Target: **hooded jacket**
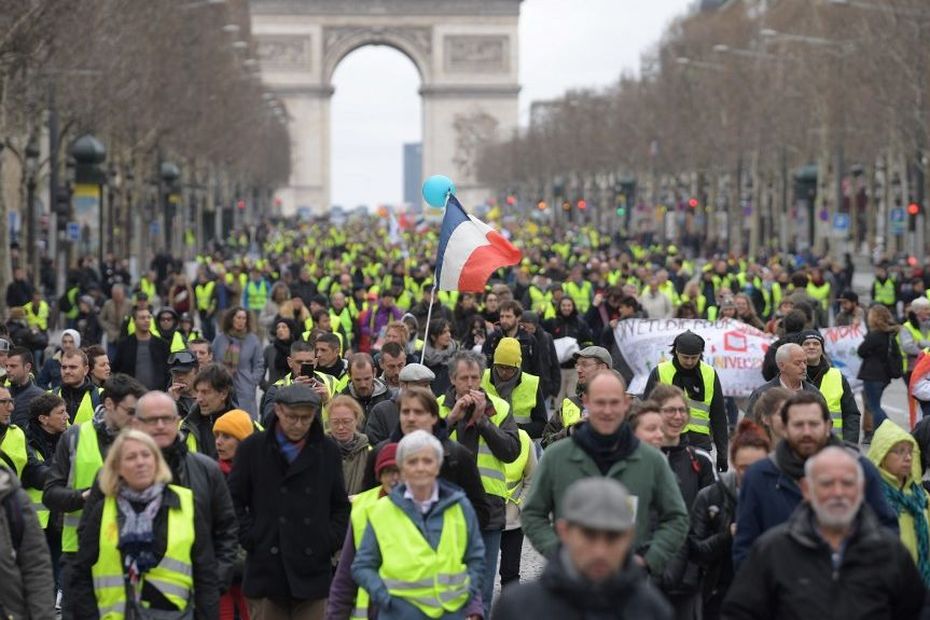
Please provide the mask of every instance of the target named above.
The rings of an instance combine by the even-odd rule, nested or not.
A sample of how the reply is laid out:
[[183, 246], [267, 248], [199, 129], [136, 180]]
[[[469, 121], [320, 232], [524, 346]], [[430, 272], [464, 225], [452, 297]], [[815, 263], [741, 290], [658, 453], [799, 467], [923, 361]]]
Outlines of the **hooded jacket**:
[[362, 407], [367, 418], [374, 406], [383, 401], [391, 400], [393, 394], [392, 390], [386, 385], [382, 379], [376, 377], [373, 379], [372, 394], [366, 397], [362, 397], [358, 395], [352, 382], [351, 378], [342, 392], [342, 393], [350, 396], [356, 400]]
[[736, 575], [722, 607], [722, 617], [728, 620], [797, 620], [813, 618], [824, 619], [917, 620], [925, 601], [926, 590], [914, 565], [906, 550], [894, 534], [882, 526], [868, 506], [863, 503], [842, 553], [838, 570], [833, 565], [833, 552], [814, 527], [814, 512], [805, 501], [792, 514], [789, 521], [771, 530], [761, 537]]
[[494, 608], [492, 615], [495, 620], [521, 620], [527, 618], [557, 618], [561, 620], [613, 619], [622, 620], [669, 620], [674, 617], [670, 606], [656, 589], [649, 584], [643, 571], [632, 563], [629, 556], [620, 571], [601, 584], [594, 584], [580, 575], [563, 553], [556, 554], [548, 563], [538, 580], [511, 586], [503, 591]]
[[[3, 551], [0, 555], [0, 613], [4, 617], [38, 620], [54, 620], [56, 616], [54, 607], [55, 591], [51, 560], [44, 532], [41, 528], [29, 497], [21, 487], [16, 477], [5, 468], [0, 467], [0, 547]], [[18, 532], [19, 545], [13, 540], [14, 532]], [[17, 520], [16, 524], [9, 521], [10, 515]]]
[[[867, 458], [877, 467], [884, 486], [900, 490], [908, 497], [919, 496], [923, 498], [923, 516], [927, 530], [926, 535], [930, 538], [930, 497], [922, 486], [921, 451], [915, 439], [902, 428], [888, 418], [875, 430]], [[909, 444], [913, 450], [910, 476], [903, 486], [896, 477], [883, 468], [882, 464], [889, 452], [895, 445], [902, 442]], [[920, 566], [918, 535], [914, 516], [908, 510], [895, 508], [895, 504], [888, 502], [897, 514], [900, 533], [900, 539], [911, 555], [915, 563]], [[930, 562], [930, 555], [925, 555], [923, 561], [926, 567]]]

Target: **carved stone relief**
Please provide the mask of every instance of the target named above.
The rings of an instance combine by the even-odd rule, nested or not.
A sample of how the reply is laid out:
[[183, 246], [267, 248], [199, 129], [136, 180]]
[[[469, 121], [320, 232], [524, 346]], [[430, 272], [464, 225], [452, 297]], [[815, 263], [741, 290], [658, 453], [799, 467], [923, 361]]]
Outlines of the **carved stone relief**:
[[444, 66], [446, 71], [450, 73], [497, 73], [509, 71], [510, 42], [508, 37], [504, 35], [449, 35], [444, 38]]
[[311, 39], [309, 35], [262, 35], [257, 38], [257, 56], [264, 68], [273, 69], [310, 69], [312, 60], [311, 45]]

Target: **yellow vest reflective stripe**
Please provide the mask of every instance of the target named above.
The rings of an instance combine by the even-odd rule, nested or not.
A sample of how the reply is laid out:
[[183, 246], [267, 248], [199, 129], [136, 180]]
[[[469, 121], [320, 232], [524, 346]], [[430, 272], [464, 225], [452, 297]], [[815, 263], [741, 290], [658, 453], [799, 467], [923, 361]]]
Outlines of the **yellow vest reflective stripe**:
[[584, 314], [591, 305], [593, 286], [589, 281], [584, 281], [581, 285], [577, 284], [573, 281], [569, 280], [563, 284], [563, 289], [566, 294], [573, 299], [580, 314]]
[[823, 309], [826, 310], [829, 305], [829, 300], [831, 287], [829, 282], [825, 282], [819, 286], [815, 285], [813, 282], [809, 282], [806, 287], [806, 291], [810, 296], [819, 301]]
[[896, 300], [896, 282], [890, 277], [883, 282], [875, 281], [875, 295], [874, 302], [889, 306], [895, 304]]
[[[531, 413], [536, 404], [539, 381], [538, 376], [523, 372], [520, 383], [514, 389], [509, 403], [515, 420], [518, 424], [529, 424], [531, 420]], [[491, 380], [491, 369], [486, 369], [482, 378], [481, 386], [486, 392], [500, 398], [500, 396]]]
[[[142, 576], [142, 581], [154, 587], [170, 602], [183, 611], [192, 603], [193, 575], [191, 552], [195, 537], [193, 493], [188, 489], [169, 484], [170, 489], [176, 493], [180, 501], [180, 507], [168, 509], [168, 539], [164, 556], [159, 563]], [[97, 604], [101, 620], [115, 620], [124, 618], [126, 613], [126, 590], [122, 554], [118, 548], [119, 532], [116, 498], [106, 497], [104, 503], [100, 526], [98, 559], [91, 569]]]
[[819, 389], [827, 404], [834, 430], [841, 432], [843, 427], [841, 404], [843, 394], [842, 375], [838, 369], [834, 368], [830, 368], [823, 376]]
[[[71, 450], [71, 463], [68, 478], [68, 487], [75, 490], [83, 489], [91, 487], [98, 471], [103, 466], [103, 458], [100, 452], [96, 430], [91, 422], [81, 423], [75, 439], [76, 444]], [[82, 509], [73, 512], [65, 513], [63, 517], [64, 521], [62, 536], [62, 552], [78, 552], [78, 544], [77, 527], [81, 519]]]
[[7, 458], [0, 459], [0, 466], [8, 464], [7, 461], [13, 462], [14, 472], [18, 478], [22, 478], [22, 473], [28, 461], [27, 444], [25, 434], [19, 427], [14, 424], [10, 424], [7, 429], [0, 447], [0, 453]]
[[[381, 498], [382, 487], [380, 485], [372, 489], [361, 493], [353, 497], [350, 518], [353, 530], [353, 537], [356, 551], [360, 546], [368, 522], [369, 512]], [[365, 589], [358, 587], [354, 607], [349, 617], [353, 620], [368, 620], [369, 595]]]
[[[43, 490], [41, 489], [27, 488], [26, 491], [29, 497], [34, 510], [35, 510], [41, 527], [44, 529], [48, 526], [50, 512], [46, 506], [42, 503], [42, 498]], [[35, 456], [40, 462], [44, 461], [44, 457], [39, 452], [35, 451]]]
[[514, 462], [505, 464], [505, 475], [507, 487], [507, 500], [512, 501], [519, 506], [520, 503], [519, 499], [515, 500], [514, 497], [519, 495], [523, 487], [524, 471], [529, 458], [530, 451], [533, 447], [532, 439], [524, 430], [520, 429], [518, 431], [520, 439], [521, 448], [519, 456]]
[[[494, 456], [483, 437], [479, 436], [477, 460], [477, 464], [482, 483], [486, 493], [504, 498], [508, 497], [505, 478], [504, 463]], [[494, 406], [496, 413], [489, 421], [499, 427], [510, 411], [509, 405], [503, 400], [489, 393], [485, 396]], [[440, 418], [446, 418], [452, 409], [444, 405], [445, 394], [437, 398], [440, 408]], [[457, 433], [453, 430], [450, 436], [450, 440], [457, 441]]]
[[438, 547], [434, 550], [400, 507], [389, 499], [378, 503], [369, 511], [369, 519], [380, 549], [382, 563], [379, 573], [390, 594], [413, 605], [429, 618], [440, 618], [448, 612], [456, 612], [468, 602], [470, 579], [463, 559], [467, 548], [467, 527], [463, 511], [459, 503], [449, 506], [443, 513], [443, 528]]
[[201, 313], [210, 312], [214, 305], [214, 301], [213, 297], [216, 284], [214, 281], [209, 281], [204, 284], [197, 284], [195, 287], [195, 292], [197, 308]]
[[[685, 432], [693, 432], [706, 435], [710, 435], [710, 424], [709, 413], [714, 394], [715, 372], [711, 366], [704, 362], [700, 362], [700, 370], [704, 385], [704, 401], [698, 401], [687, 398], [690, 411], [690, 420]], [[672, 361], [666, 361], [658, 365], [658, 377], [661, 384], [674, 385], [673, 380], [677, 371]]]
[[65, 317], [69, 319], [75, 319], [79, 316], [78, 298], [80, 290], [78, 287], [73, 287], [67, 290], [66, 295], [68, 301], [70, 305], [70, 309], [65, 313]]
[[[85, 391], [77, 410], [74, 415], [72, 424], [76, 425], [92, 421], [96, 409], [95, 400], [99, 403], [102, 392], [101, 388], [96, 387], [92, 387]], [[61, 396], [61, 386], [52, 392], [59, 397]], [[95, 394], [97, 398], [94, 398]]]
[[565, 398], [562, 403], [561, 412], [563, 427], [567, 428], [580, 422], [582, 418], [582, 409], [570, 398]]
[[259, 311], [263, 309], [268, 297], [267, 283], [263, 280], [256, 282], [249, 280], [245, 286], [246, 300], [246, 305], [249, 310], [254, 311]]
[[29, 327], [38, 329], [42, 331], [47, 331], [47, 322], [49, 314], [49, 305], [43, 300], [42, 300], [37, 311], [33, 311], [33, 305], [31, 301], [22, 307]]

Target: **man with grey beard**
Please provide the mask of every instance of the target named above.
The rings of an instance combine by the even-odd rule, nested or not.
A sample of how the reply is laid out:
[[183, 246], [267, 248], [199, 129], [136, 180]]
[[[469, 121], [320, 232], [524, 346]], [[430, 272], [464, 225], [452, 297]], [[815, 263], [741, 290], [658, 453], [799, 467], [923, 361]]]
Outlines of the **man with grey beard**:
[[846, 448], [829, 445], [806, 461], [801, 486], [804, 499], [787, 522], [768, 531], [758, 539], [736, 575], [723, 605], [721, 617], [728, 620], [780, 618], [915, 619], [920, 617], [925, 598], [925, 585], [908, 551], [894, 534], [880, 524], [871, 509], [864, 503], [865, 475], [857, 458]]

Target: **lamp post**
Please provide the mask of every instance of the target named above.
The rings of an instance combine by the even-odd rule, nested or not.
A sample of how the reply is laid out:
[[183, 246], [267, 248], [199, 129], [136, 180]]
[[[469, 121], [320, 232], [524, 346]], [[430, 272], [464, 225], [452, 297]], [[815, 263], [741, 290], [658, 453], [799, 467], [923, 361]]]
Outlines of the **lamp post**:
[[25, 213], [28, 221], [27, 238], [27, 244], [31, 268], [33, 285], [38, 287], [39, 281], [39, 254], [37, 229], [39, 220], [36, 205], [36, 195], [38, 160], [40, 153], [37, 137], [33, 132], [25, 148], [26, 192], [26, 206]]
[[177, 182], [181, 174], [177, 165], [168, 161], [163, 161], [159, 168], [159, 189], [164, 218], [165, 251], [173, 254], [173, 228], [177, 205], [179, 201]]
[[104, 236], [105, 232], [104, 211], [102, 203], [102, 187], [106, 182], [106, 173], [102, 166], [106, 159], [107, 152], [103, 144], [91, 134], [85, 134], [77, 139], [70, 148], [70, 155], [75, 159], [75, 219], [80, 229], [80, 235], [83, 241], [85, 226], [89, 233], [86, 239], [86, 251], [91, 252], [97, 250], [99, 264], [103, 265]]

